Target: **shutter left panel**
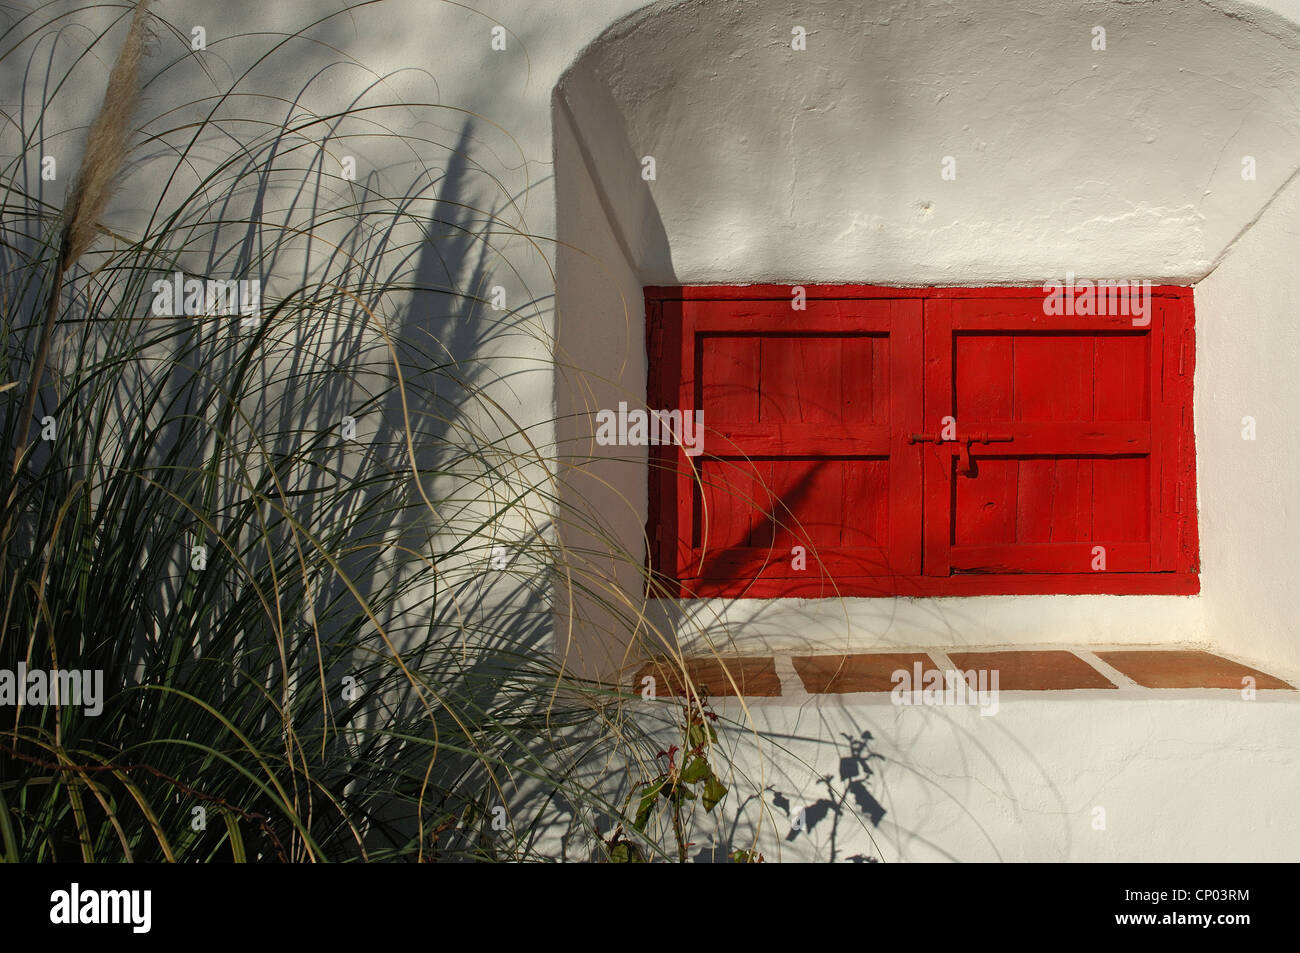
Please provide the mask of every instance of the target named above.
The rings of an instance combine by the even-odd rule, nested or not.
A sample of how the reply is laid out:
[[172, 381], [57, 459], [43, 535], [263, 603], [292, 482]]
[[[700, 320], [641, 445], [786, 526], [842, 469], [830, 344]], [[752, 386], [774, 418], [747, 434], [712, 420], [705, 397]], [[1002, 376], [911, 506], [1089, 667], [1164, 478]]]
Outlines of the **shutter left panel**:
[[921, 419], [921, 306], [912, 300], [811, 300], [801, 312], [785, 301], [690, 301], [681, 303], [682, 353], [680, 409], [702, 411], [704, 430], [703, 454], [689, 460], [679, 448], [678, 548], [683, 592], [704, 596], [828, 596], [889, 592], [892, 577], [920, 571], [920, 454], [904, 437]]

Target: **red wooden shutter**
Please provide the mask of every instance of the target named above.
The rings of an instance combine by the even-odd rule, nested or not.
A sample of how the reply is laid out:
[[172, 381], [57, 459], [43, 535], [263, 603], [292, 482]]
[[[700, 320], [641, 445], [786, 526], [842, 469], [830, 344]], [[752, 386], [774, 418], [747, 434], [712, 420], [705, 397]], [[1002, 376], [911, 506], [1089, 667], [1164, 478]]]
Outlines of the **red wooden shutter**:
[[[1039, 298], [963, 298], [928, 301], [926, 305], [926, 338], [930, 374], [926, 393], [927, 427], [948, 414], [955, 418], [958, 441], [928, 448], [925, 574], [935, 576], [963, 573], [1086, 573], [1163, 571], [1177, 568], [1176, 462], [1182, 395], [1174, 362], [1181, 337], [1178, 301], [1154, 297], [1150, 323], [1136, 327], [1130, 315], [1047, 316]], [[975, 464], [968, 472], [961, 465], [960, 447], [968, 435], [998, 435], [994, 442], [972, 442], [967, 458]]]
[[884, 289], [869, 287], [809, 287], [806, 310], [794, 310], [785, 288], [646, 289], [651, 408], [703, 412], [704, 453], [691, 458], [675, 447], [651, 448], [651, 563], [672, 592], [685, 596], [925, 595], [1032, 592], [1198, 592], [1191, 400], [1192, 339], [1190, 289], [1155, 288], [1150, 325], [1136, 327], [1130, 317], [1044, 315], [1041, 293], [1033, 289]]
[[[806, 310], [793, 310], [789, 299], [738, 303], [707, 301], [664, 302], [663, 321], [681, 331], [676, 396], [661, 409], [701, 409], [705, 428], [704, 453], [691, 464], [678, 450], [675, 484], [677, 530], [674, 558], [682, 588], [700, 595], [835, 595], [835, 582], [920, 572], [921, 460], [904, 438], [921, 423], [922, 322], [920, 301], [808, 301]], [[671, 384], [655, 396], [670, 398]]]

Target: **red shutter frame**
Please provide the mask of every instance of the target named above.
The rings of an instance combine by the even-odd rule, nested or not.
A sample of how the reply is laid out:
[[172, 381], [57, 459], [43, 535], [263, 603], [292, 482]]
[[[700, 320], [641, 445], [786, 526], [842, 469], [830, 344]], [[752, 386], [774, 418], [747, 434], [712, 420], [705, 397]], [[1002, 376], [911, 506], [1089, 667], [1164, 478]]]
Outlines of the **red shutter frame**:
[[[862, 425], [761, 424], [725, 428], [748, 459], [723, 463], [716, 423], [706, 411], [704, 455], [688, 458], [679, 447], [650, 447], [648, 562], [656, 583], [651, 593], [681, 597], [747, 597], [922, 596], [1041, 593], [1193, 594], [1199, 591], [1192, 383], [1195, 351], [1192, 288], [1153, 286], [1150, 330], [1135, 329], [1128, 316], [1044, 316], [1042, 288], [887, 288], [876, 286], [804, 286], [809, 310], [791, 310], [791, 286], [646, 288], [648, 403], [654, 409], [696, 410], [703, 393], [701, 335], [822, 336], [887, 335], [889, 355], [887, 438], [880, 428]], [[956, 336], [964, 331], [980, 334], [1107, 334], [1112, 341], [1149, 335], [1149, 422], [1109, 420], [1085, 427], [1055, 420], [994, 422], [1014, 430], [1016, 443], [972, 446], [977, 475], [982, 461], [1063, 457], [1100, 461], [1147, 458], [1151, 483], [1147, 540], [1107, 542], [1107, 571], [1069, 571], [1092, 543], [1044, 542], [954, 546], [957, 494], [954, 444], [910, 443], [911, 433], [936, 431], [940, 417], [953, 411]], [[753, 460], [817, 460], [816, 468], [843, 457], [888, 461], [886, 566], [866, 549], [824, 547], [820, 566], [809, 551], [807, 571], [790, 570], [790, 551], [785, 545], [705, 547], [704, 496], [718, 479], [700, 477], [709, 466], [728, 466], [726, 480], [741, 479]], [[1021, 571], [951, 571], [954, 549], [963, 564], [1001, 561]], [[965, 425], [958, 414], [958, 434], [983, 428], [983, 421]], [[995, 299], [991, 315], [981, 316], [981, 299]], [[851, 512], [846, 488], [840, 502], [841, 512]], [[1093, 363], [1093, 401], [1101, 366]], [[778, 520], [774, 535], [788, 528]]]

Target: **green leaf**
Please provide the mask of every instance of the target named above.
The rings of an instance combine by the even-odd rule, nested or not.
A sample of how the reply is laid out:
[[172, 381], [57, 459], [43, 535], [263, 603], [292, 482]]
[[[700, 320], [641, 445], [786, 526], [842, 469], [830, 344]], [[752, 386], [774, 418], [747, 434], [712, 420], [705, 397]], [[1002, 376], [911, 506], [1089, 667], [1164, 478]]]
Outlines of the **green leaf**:
[[712, 775], [712, 771], [707, 761], [702, 756], [696, 756], [682, 772], [681, 777], [682, 781], [687, 784], [694, 784]]
[[646, 859], [640, 847], [634, 843], [621, 840], [609, 848], [609, 859], [611, 863], [647, 863]]
[[657, 780], [648, 784], [642, 795], [633, 824], [634, 829], [644, 832], [649, 816], [658, 798], [663, 790], [664, 780]]
[[703, 803], [707, 811], [711, 811], [728, 793], [728, 789], [716, 776], [711, 774], [705, 785], [703, 799]]

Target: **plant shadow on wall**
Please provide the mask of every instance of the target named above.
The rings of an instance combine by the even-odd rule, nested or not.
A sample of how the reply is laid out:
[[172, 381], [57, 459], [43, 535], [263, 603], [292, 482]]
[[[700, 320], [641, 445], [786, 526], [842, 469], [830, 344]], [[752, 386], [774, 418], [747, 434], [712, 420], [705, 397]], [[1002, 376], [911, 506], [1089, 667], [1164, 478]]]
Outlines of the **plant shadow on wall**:
[[[876, 851], [871, 832], [879, 827], [887, 812], [869, 789], [874, 775], [870, 762], [884, 757], [869, 749], [873, 738], [870, 731], [864, 729], [858, 736], [842, 733], [843, 744], [839, 745], [838, 774], [817, 775], [813, 788], [818, 796], [810, 799], [806, 793], [787, 793], [781, 784], [769, 784], [763, 790], [764, 797], [752, 792], [737, 808], [728, 825], [719, 825], [711, 844], [700, 849], [693, 858], [697, 862], [713, 863], [736, 859], [736, 853], [750, 850], [751, 836], [743, 831], [742, 820], [747, 808], [756, 807], [765, 811], [770, 803], [769, 820], [777, 828], [766, 840], [778, 837], [804, 855], [809, 850], [828, 863], [842, 859], [855, 863], [878, 863], [880, 858], [860, 851], [843, 857], [845, 840], [858, 845], [857, 833], [865, 833]], [[815, 833], [822, 839], [820, 844], [809, 844]]]
[[[525, 230], [503, 181], [468, 158], [480, 130], [454, 108], [373, 101], [378, 81], [351, 103], [312, 110], [313, 78], [292, 98], [255, 94], [251, 74], [262, 68], [281, 90], [294, 61], [263, 35], [269, 51], [219, 96], [175, 104], [162, 103], [188, 59], [171, 60], [143, 83], [151, 116], [116, 115], [107, 134], [145, 130], [128, 164], [96, 166], [96, 126], [80, 182], [107, 192], [118, 179], [151, 204], [117, 212], [139, 225], [107, 227], [113, 216], [54, 190], [35, 170], [68, 89], [89, 82], [86, 50], [39, 31], [0, 50], [0, 63], [37, 62], [47, 41], [68, 72], [24, 81], [39, 109], [5, 117], [12, 150], [0, 246], [4, 332], [0, 402], [6, 445], [0, 671], [27, 675], [0, 709], [0, 853], [6, 860], [226, 860], [550, 859], [578, 846], [599, 859], [626, 792], [661, 777], [656, 741], [639, 727], [616, 690], [564, 674], [551, 656], [547, 591], [564, 556], [549, 541], [552, 522], [566, 518], [550, 483], [546, 452], [510, 411], [510, 386], [483, 356], [543, 334], [519, 309], [496, 310], [484, 300], [489, 277], [512, 272], [494, 236]], [[644, 858], [679, 858], [665, 804], [655, 803], [653, 820], [627, 833]], [[82, 694], [68, 681], [55, 705], [48, 679], [87, 672]], [[109, 90], [136, 81], [119, 59]], [[180, 34], [158, 19], [154, 48]], [[458, 128], [452, 143], [423, 110]], [[68, 227], [90, 239], [69, 256]]]
[[[773, 791], [773, 806], [785, 811], [792, 824], [785, 840], [794, 842], [800, 835], [809, 836], [825, 818], [830, 818], [829, 860], [837, 860], [839, 827], [842, 819], [851, 809], [848, 804], [850, 797], [859, 814], [866, 817], [874, 828], [878, 828], [886, 812], [870, 791], [868, 783], [873, 774], [869, 761], [884, 757], [870, 751], [871, 732], [864, 730], [858, 738], [844, 733], [846, 749], [839, 759], [838, 779], [831, 775], [820, 776], [818, 785], [825, 788], [827, 795], [803, 806], [792, 805], [789, 799], [778, 791]], [[853, 862], [877, 862], [875, 858], [860, 853], [846, 858]], [[842, 790], [836, 791], [835, 780], [842, 784]]]

